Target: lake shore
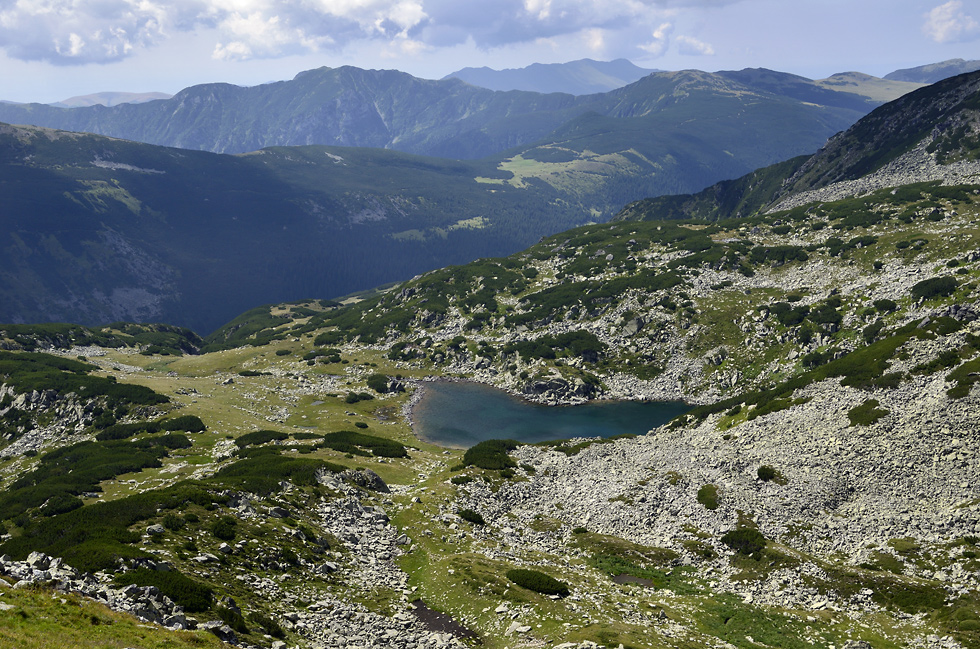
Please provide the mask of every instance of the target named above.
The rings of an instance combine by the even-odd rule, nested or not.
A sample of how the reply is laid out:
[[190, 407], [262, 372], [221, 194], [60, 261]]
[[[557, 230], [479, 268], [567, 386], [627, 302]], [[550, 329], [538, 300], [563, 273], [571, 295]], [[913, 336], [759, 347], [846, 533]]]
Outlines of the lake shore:
[[567, 407], [553, 407], [535, 402], [520, 394], [481, 382], [457, 378], [428, 377], [411, 381], [411, 395], [402, 408], [402, 413], [417, 440], [446, 448], [468, 448], [474, 444], [489, 439], [513, 439], [527, 443], [578, 438], [604, 438], [622, 435], [642, 435], [662, 425], [692, 407], [684, 402], [609, 399], [593, 400], [583, 404], [560, 404]]

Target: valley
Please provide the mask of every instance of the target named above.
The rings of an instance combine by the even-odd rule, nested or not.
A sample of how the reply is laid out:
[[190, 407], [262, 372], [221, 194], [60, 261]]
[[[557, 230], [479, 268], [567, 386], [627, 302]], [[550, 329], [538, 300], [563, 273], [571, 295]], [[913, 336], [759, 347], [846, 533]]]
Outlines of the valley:
[[[349, 300], [300, 299], [250, 307], [205, 337], [175, 325], [0, 324], [0, 532], [0, 644], [60, 646], [50, 630], [55, 614], [68, 635], [150, 646], [335, 647], [704, 647], [967, 648], [980, 646], [980, 503], [976, 447], [980, 400], [980, 251], [979, 72], [931, 85], [874, 111], [809, 157], [791, 159], [693, 194], [645, 199], [626, 206], [613, 220], [550, 233], [515, 253], [442, 267]], [[487, 440], [464, 449], [428, 444], [412, 428], [413, 407], [432, 380], [471, 381], [552, 406], [609, 400], [684, 401], [690, 409], [642, 434], [541, 441]], [[269, 157], [297, 185], [308, 156], [354, 158], [344, 149], [305, 148], [234, 158], [244, 168]], [[530, 165], [522, 155], [511, 177], [458, 162], [488, 189], [520, 191]], [[212, 155], [154, 149], [156, 158], [123, 158], [121, 148], [110, 164], [160, 170], [166, 157]], [[88, 146], [83, 138], [15, 130], [16, 137]], [[432, 225], [447, 232], [470, 232], [465, 213]], [[110, 608], [156, 624], [139, 631]]]

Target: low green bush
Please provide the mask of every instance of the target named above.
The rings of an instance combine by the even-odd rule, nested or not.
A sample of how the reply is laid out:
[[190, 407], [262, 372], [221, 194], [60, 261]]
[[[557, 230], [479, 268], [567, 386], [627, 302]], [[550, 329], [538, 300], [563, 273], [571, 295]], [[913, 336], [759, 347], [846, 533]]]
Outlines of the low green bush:
[[874, 399], [869, 399], [848, 411], [848, 416], [851, 427], [858, 426], [869, 426], [888, 414], [890, 411], [878, 407], [880, 403]]
[[912, 296], [917, 299], [929, 299], [950, 296], [955, 292], [958, 286], [956, 279], [950, 276], [936, 277], [921, 281], [914, 285], [911, 290]]
[[96, 436], [96, 441], [106, 441], [128, 439], [138, 434], [145, 433], [158, 433], [161, 429], [159, 422], [140, 422], [129, 424], [115, 424], [104, 428]]
[[349, 392], [345, 398], [345, 403], [349, 404], [353, 404], [357, 403], [361, 401], [371, 400], [375, 398], [371, 394], [363, 392], [357, 393], [353, 392]]
[[152, 586], [158, 588], [160, 592], [182, 607], [189, 613], [198, 613], [208, 610], [211, 606], [213, 592], [210, 587], [194, 580], [177, 571], [160, 571], [141, 568], [122, 573], [117, 575], [114, 580], [116, 584], [123, 585]]
[[482, 515], [475, 511], [470, 509], [461, 509], [456, 513], [459, 517], [473, 524], [482, 526], [486, 524]]
[[249, 619], [263, 630], [265, 634], [280, 639], [285, 639], [285, 632], [279, 623], [269, 616], [259, 612], [254, 612], [249, 615]]
[[[44, 454], [35, 469], [12, 482], [0, 495], [0, 520], [12, 518], [42, 505], [54, 497], [63, 497], [56, 502], [69, 503], [63, 498], [101, 490], [100, 483], [123, 474], [162, 466], [161, 460], [168, 455], [169, 450], [190, 447], [190, 441], [182, 435], [167, 435], [146, 438], [135, 442], [120, 440], [98, 442], [88, 441], [57, 449]], [[53, 508], [50, 512], [41, 511], [46, 515], [65, 513], [63, 508]]]
[[754, 555], [766, 547], [767, 540], [758, 530], [749, 528], [741, 528], [739, 529], [731, 530], [721, 537], [721, 541], [740, 554], [747, 555]]
[[286, 481], [299, 486], [311, 486], [317, 483], [316, 476], [319, 471], [328, 471], [338, 473], [346, 469], [342, 466], [315, 459], [282, 456], [277, 449], [259, 449], [267, 452], [261, 454], [244, 458], [224, 467], [205, 481], [209, 484], [221, 485], [225, 488], [242, 490], [263, 495], [276, 492], [280, 489], [280, 483]]
[[699, 489], [697, 493], [697, 501], [710, 510], [716, 510], [719, 506], [719, 494], [717, 486], [710, 484], [706, 484]]
[[393, 458], [408, 457], [407, 451], [404, 445], [393, 440], [351, 431], [340, 431], [335, 433], [330, 433], [323, 436], [322, 441], [318, 444], [318, 448], [329, 448], [344, 453], [348, 453], [353, 455], [385, 457]]
[[220, 606], [215, 609], [215, 612], [222, 621], [238, 633], [248, 634], [250, 631], [240, 611], [238, 610], [223, 606]]
[[486, 440], [475, 445], [465, 452], [462, 461], [463, 466], [474, 466], [488, 470], [498, 470], [517, 467], [516, 463], [508, 456], [508, 452], [517, 448], [521, 444], [514, 440]]
[[206, 431], [207, 427], [199, 417], [192, 415], [186, 415], [170, 419], [160, 422], [161, 429], [168, 431], [182, 431], [194, 433]]
[[273, 441], [280, 441], [288, 439], [289, 435], [281, 431], [265, 430], [260, 430], [244, 434], [235, 439], [235, 444], [241, 449], [250, 446], [264, 444]]
[[214, 537], [224, 541], [232, 541], [236, 536], [236, 531], [237, 521], [234, 517], [225, 515], [212, 522], [209, 529]]
[[162, 525], [167, 529], [173, 531], [180, 531], [186, 527], [186, 520], [181, 516], [173, 512], [169, 512], [162, 518]]
[[566, 597], [570, 594], [570, 590], [567, 584], [539, 571], [526, 569], [513, 569], [507, 571], [506, 575], [507, 579], [521, 587], [539, 593], [547, 595], [556, 595], [560, 597]]
[[389, 378], [387, 375], [376, 373], [367, 377], [366, 383], [369, 388], [380, 394], [388, 393]]

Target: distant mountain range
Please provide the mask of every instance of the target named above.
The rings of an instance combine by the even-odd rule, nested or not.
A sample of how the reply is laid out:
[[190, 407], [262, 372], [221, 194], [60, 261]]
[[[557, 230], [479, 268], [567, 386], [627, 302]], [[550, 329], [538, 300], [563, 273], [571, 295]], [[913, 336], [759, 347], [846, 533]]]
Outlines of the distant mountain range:
[[898, 70], [885, 75], [884, 79], [890, 80], [929, 84], [957, 75], [980, 70], [980, 60], [972, 60], [968, 61], [958, 58], [936, 63], [911, 68]]
[[91, 94], [76, 96], [51, 104], [52, 106], [70, 108], [86, 107], [98, 105], [107, 106], [115, 106], [121, 104], [137, 104], [152, 101], [172, 98], [170, 94], [158, 92], [135, 93], [127, 92], [100, 92]]
[[[0, 105], [0, 118], [16, 123], [53, 122], [68, 130], [109, 133], [114, 138], [27, 127], [0, 127], [0, 205], [0, 321], [167, 321], [207, 332], [255, 303], [343, 295], [441, 266], [512, 253], [545, 236], [586, 222], [607, 220], [625, 204], [645, 196], [686, 193], [816, 149], [880, 103], [859, 92], [843, 91], [801, 77], [762, 69], [714, 73], [691, 71], [654, 73], [620, 89], [591, 96], [489, 91], [458, 80], [426, 81], [398, 72], [323, 68], [298, 75], [294, 80], [245, 89], [221, 83], [189, 88], [168, 100], [70, 109], [39, 105]], [[362, 148], [307, 146], [265, 149], [250, 155], [220, 155], [190, 150], [251, 151], [274, 144], [300, 144], [322, 141], [343, 143]], [[422, 157], [383, 148], [424, 151], [444, 158]], [[120, 140], [164, 141], [177, 149]], [[850, 77], [860, 89], [869, 80]]]
[[766, 70], [711, 73], [695, 71], [659, 72], [607, 93], [577, 97], [561, 93], [499, 92], [471, 86], [460, 80], [426, 81], [400, 72], [321, 68], [300, 74], [294, 80], [247, 88], [214, 83], [186, 89], [170, 99], [138, 104], [67, 109], [37, 104], [0, 106], [0, 120], [103, 135], [154, 144], [227, 153], [249, 152], [270, 146], [319, 144], [382, 148], [453, 159], [482, 159], [498, 171], [493, 181], [522, 189], [543, 185], [566, 206], [597, 220], [608, 218], [624, 204], [645, 196], [694, 191], [719, 180], [740, 176], [756, 168], [819, 148], [831, 134], [845, 128], [882, 102], [861, 94], [866, 83], [846, 85], [843, 91], [798, 76]]
[[[615, 91], [578, 97], [566, 94], [518, 91], [500, 92], [474, 87], [458, 79], [435, 81], [419, 79], [404, 73], [343, 67], [316, 69], [299, 74], [293, 80], [246, 88], [225, 84], [206, 84], [187, 88], [170, 99], [139, 104], [62, 108], [39, 104], [8, 104], [0, 106], [0, 121], [100, 134], [153, 144], [226, 153], [241, 153], [266, 147], [314, 144], [390, 148], [412, 153], [453, 158], [480, 158], [531, 143], [590, 114], [613, 118], [640, 117], [687, 100], [687, 93], [704, 85], [722, 93], [719, 99], [726, 102], [732, 93], [748, 93], [766, 104], [794, 103], [798, 119], [832, 122], [834, 131], [845, 127], [882, 102], [857, 94], [829, 89], [802, 77], [757, 69], [713, 74], [694, 71], [656, 73]], [[818, 141], [831, 134], [817, 127]]]
[[588, 59], [582, 59], [565, 63], [549, 64], [536, 63], [523, 68], [497, 70], [487, 67], [467, 67], [447, 75], [444, 79], [457, 78], [475, 86], [501, 91], [520, 90], [547, 93], [561, 92], [576, 95], [598, 94], [622, 87], [660, 70], [642, 68], [623, 58], [607, 62]]

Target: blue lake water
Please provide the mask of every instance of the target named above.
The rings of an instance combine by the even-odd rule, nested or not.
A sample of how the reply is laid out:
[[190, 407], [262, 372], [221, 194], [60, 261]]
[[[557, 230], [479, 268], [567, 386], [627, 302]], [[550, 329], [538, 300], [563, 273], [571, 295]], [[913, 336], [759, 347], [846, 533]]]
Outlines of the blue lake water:
[[481, 441], [489, 439], [512, 439], [528, 443], [576, 437], [609, 437], [622, 434], [643, 434], [689, 410], [690, 406], [681, 402], [596, 402], [573, 406], [547, 406], [529, 403], [504, 391], [481, 384], [465, 382], [426, 382], [424, 395], [413, 411], [416, 433], [425, 440], [447, 447], [468, 448]]

